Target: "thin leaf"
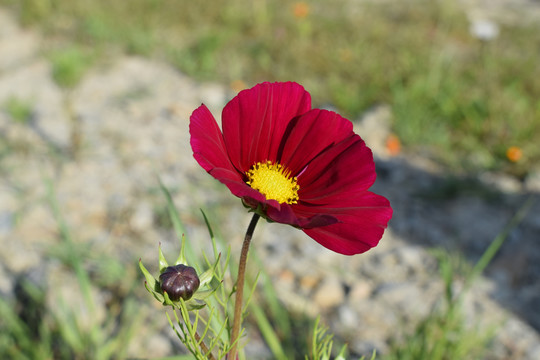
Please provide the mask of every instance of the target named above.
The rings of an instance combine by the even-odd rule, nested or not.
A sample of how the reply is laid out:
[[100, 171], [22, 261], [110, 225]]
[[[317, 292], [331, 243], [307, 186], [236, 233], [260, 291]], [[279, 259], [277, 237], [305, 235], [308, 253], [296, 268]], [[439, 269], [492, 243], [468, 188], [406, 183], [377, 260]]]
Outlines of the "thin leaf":
[[285, 353], [282, 346], [279, 338], [265, 314], [261, 307], [253, 302], [250, 306], [251, 311], [257, 323], [257, 326], [261, 333], [266, 343], [272, 352], [274, 358], [280, 360], [287, 360], [288, 358]]
[[154, 278], [146, 268], [142, 262], [140, 258], [139, 260], [139, 267], [144, 276], [145, 276], [146, 282], [147, 283], [149, 288], [152, 289], [156, 289], [157, 280]]
[[473, 280], [486, 268], [505, 241], [511, 231], [521, 223], [534, 203], [534, 198], [531, 196], [516, 213], [502, 230], [491, 243], [473, 268], [470, 275], [466, 280], [465, 288], [469, 288]]

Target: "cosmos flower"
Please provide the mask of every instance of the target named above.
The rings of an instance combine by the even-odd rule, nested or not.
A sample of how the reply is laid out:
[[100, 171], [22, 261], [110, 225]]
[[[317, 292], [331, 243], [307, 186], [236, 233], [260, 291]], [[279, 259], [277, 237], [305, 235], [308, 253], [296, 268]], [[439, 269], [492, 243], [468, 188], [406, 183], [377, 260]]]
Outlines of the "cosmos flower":
[[309, 5], [305, 2], [301, 1], [303, 2], [296, 2], [293, 6], [292, 11], [294, 16], [299, 19], [305, 18], [309, 15], [310, 9]]
[[390, 156], [394, 156], [398, 155], [401, 151], [401, 143], [399, 139], [396, 135], [392, 134], [391, 134], [387, 137], [386, 142], [386, 148], [387, 152]]
[[523, 155], [522, 149], [516, 146], [512, 146], [508, 148], [506, 152], [507, 159], [511, 161], [512, 162], [516, 162], [520, 161]]
[[392, 215], [392, 209], [387, 199], [369, 191], [376, 178], [374, 161], [371, 151], [360, 137], [353, 132], [351, 122], [332, 111], [311, 108], [311, 96], [301, 85], [291, 82], [281, 83], [261, 83], [250, 89], [243, 90], [224, 107], [222, 114], [222, 131], [207, 107], [203, 104], [192, 113], [190, 120], [191, 144], [195, 159], [208, 173], [228, 187], [232, 194], [242, 199], [243, 203], [270, 221], [291, 225], [301, 230], [325, 247], [338, 253], [351, 255], [364, 252], [377, 245]]

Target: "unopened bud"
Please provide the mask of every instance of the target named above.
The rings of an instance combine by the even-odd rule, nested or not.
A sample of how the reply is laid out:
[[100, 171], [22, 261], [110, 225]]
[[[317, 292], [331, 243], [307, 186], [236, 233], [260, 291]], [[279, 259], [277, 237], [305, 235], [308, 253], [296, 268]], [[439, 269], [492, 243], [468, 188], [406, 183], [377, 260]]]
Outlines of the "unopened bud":
[[185, 300], [189, 300], [197, 290], [200, 284], [200, 281], [194, 268], [181, 264], [174, 266], [168, 266], [159, 278], [162, 290], [168, 294], [169, 298], [173, 301], [177, 301], [181, 298]]

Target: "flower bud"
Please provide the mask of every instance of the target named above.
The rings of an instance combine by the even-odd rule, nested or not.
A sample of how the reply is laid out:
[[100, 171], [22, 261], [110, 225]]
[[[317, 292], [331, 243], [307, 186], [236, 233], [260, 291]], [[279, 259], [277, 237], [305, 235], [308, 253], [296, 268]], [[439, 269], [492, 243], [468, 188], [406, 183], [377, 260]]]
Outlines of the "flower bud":
[[173, 301], [177, 301], [181, 298], [185, 300], [189, 300], [197, 290], [200, 284], [200, 281], [194, 268], [181, 264], [177, 264], [179, 265], [167, 267], [163, 273], [159, 277], [161, 289], [168, 294], [169, 298]]

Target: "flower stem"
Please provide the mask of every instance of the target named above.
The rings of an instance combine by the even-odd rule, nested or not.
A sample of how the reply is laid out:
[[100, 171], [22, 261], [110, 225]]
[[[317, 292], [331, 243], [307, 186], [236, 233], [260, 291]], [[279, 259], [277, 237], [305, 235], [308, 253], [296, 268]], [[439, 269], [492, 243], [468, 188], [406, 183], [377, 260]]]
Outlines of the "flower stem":
[[236, 293], [234, 313], [234, 319], [231, 337], [231, 342], [233, 345], [228, 358], [232, 360], [236, 360], [238, 340], [242, 319], [243, 297], [245, 273], [248, 252], [253, 233], [260, 217], [256, 212], [252, 218], [245, 235], [244, 241], [242, 246], [239, 264], [236, 287]]
[[201, 340], [200, 336], [196, 330], [195, 332], [195, 338], [199, 344], [200, 347], [202, 351], [208, 360], [215, 360], [214, 356], [213, 355], [207, 347], [205, 343]]

